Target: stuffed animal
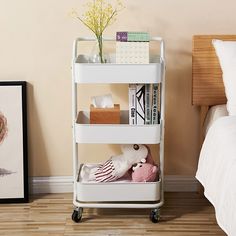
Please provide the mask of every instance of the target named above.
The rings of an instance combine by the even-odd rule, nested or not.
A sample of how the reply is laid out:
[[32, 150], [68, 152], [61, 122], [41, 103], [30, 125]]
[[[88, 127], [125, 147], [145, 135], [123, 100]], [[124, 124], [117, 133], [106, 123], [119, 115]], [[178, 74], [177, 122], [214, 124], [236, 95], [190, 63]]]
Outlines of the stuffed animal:
[[152, 182], [156, 180], [158, 171], [158, 167], [149, 163], [137, 163], [136, 165], [132, 167], [133, 173], [132, 171], [131, 177], [132, 175], [132, 181], [135, 182]]
[[151, 151], [149, 147], [150, 146], [144, 145], [146, 146], [148, 150], [148, 154], [146, 158], [146, 163], [150, 163], [149, 164], [155, 165], [155, 163], [152, 156]]
[[144, 163], [146, 162], [146, 158], [148, 154], [148, 150], [147, 146], [143, 145], [133, 144], [135, 145], [121, 145], [121, 149], [123, 153], [117, 156], [112, 157], [104, 163], [98, 166], [89, 168], [89, 167], [84, 166], [81, 172], [81, 176], [84, 181], [107, 182], [115, 181], [125, 175], [130, 168], [131, 168], [133, 164], [138, 163]]

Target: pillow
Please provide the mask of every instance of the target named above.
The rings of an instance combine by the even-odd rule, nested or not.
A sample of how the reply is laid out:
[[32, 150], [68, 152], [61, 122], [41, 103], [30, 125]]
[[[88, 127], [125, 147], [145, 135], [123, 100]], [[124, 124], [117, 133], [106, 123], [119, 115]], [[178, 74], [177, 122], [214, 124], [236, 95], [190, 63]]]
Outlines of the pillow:
[[204, 122], [203, 127], [205, 137], [209, 129], [216, 120], [222, 117], [227, 116], [228, 116], [228, 112], [226, 106], [227, 105], [214, 105], [216, 106], [212, 106], [207, 113], [207, 115]]
[[218, 40], [214, 39], [212, 43], [216, 51], [216, 53], [219, 59], [220, 64], [223, 74], [223, 82], [225, 87], [225, 91], [227, 99], [227, 109], [229, 113], [229, 115], [236, 115], [236, 41], [226, 41]]

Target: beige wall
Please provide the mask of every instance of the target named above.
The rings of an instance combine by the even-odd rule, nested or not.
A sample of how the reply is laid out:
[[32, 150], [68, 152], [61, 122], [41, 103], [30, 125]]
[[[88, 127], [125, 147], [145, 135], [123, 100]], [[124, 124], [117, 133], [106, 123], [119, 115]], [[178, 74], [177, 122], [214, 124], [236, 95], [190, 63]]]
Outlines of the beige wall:
[[[25, 80], [29, 82], [28, 95], [29, 131], [29, 158], [30, 176], [45, 176], [72, 175], [72, 146], [71, 123], [71, 80], [70, 67], [72, 44], [73, 39], [78, 36], [92, 35], [81, 24], [68, 17], [67, 14], [73, 6], [79, 8], [84, 1], [74, 0], [0, 0], [0, 80]], [[148, 31], [153, 35], [160, 35], [166, 40], [167, 56], [166, 116], [166, 136], [165, 140], [166, 168], [166, 174], [194, 175], [196, 167], [198, 152], [198, 110], [191, 106], [191, 39], [193, 34], [235, 34], [235, 12], [236, 4], [234, 0], [223, 1], [207, 0], [125, 0], [126, 9], [119, 15], [116, 23], [106, 31], [106, 35], [111, 36], [118, 30], [141, 30]], [[114, 94], [115, 101], [121, 104], [122, 108], [127, 107], [127, 87], [123, 85], [117, 86], [111, 86], [107, 85], [94, 88], [90, 86], [83, 86], [81, 90], [80, 104], [83, 109], [88, 108], [90, 96], [110, 91]], [[90, 156], [94, 160], [106, 159], [109, 155], [119, 151], [118, 147], [111, 145], [80, 145], [80, 153], [84, 159]]]

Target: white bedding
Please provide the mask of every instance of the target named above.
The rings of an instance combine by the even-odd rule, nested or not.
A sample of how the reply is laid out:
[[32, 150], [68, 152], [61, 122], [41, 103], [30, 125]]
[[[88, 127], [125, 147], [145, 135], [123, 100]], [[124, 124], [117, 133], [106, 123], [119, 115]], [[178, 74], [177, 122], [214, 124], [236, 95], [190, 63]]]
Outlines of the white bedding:
[[236, 236], [236, 116], [225, 116], [227, 117], [222, 117], [215, 121], [209, 129], [202, 147], [196, 177], [202, 184], [205, 190], [205, 195], [213, 205], [215, 208], [217, 221], [220, 227], [230, 236]]

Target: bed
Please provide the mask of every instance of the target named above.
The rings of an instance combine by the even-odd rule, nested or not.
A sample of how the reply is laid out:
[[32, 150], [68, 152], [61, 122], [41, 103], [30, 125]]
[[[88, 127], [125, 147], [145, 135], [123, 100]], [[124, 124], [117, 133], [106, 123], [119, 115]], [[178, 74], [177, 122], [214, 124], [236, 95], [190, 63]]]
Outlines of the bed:
[[212, 43], [212, 39], [219, 39], [228, 41], [236, 41], [236, 35], [217, 35], [199, 36], [193, 36], [193, 42], [192, 91], [192, 104], [200, 107], [201, 149], [196, 177], [204, 188], [204, 193], [215, 209], [217, 221], [219, 225], [229, 236], [236, 236], [236, 116], [229, 116], [225, 105], [226, 101], [225, 90], [222, 78], [222, 71]]

